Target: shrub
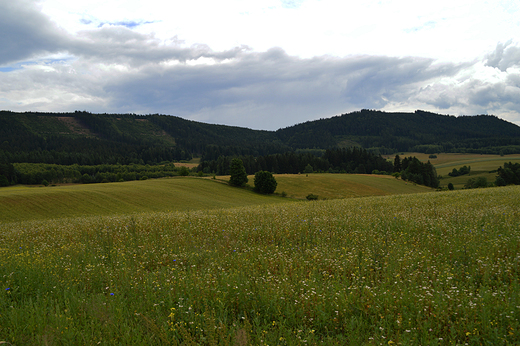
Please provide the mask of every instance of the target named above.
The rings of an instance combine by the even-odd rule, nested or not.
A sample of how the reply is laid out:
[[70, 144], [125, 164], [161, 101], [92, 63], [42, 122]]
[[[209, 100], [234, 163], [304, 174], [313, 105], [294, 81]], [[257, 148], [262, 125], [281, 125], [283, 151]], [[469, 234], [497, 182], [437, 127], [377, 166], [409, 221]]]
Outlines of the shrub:
[[477, 178], [473, 178], [469, 179], [465, 185], [464, 184], [464, 188], [468, 189], [475, 188], [484, 188], [489, 186], [486, 177], [479, 177]]
[[254, 182], [255, 187], [254, 188], [255, 191], [266, 194], [272, 194], [276, 190], [277, 184], [277, 183], [271, 172], [265, 171], [260, 171], [255, 173]]
[[505, 180], [500, 176], [498, 176], [495, 181], [495, 185], [498, 186], [506, 186], [507, 184]]
[[308, 200], [316, 200], [318, 199], [318, 195], [315, 195], [311, 193], [312, 194], [307, 195], [306, 198]]
[[92, 180], [89, 174], [85, 173], [81, 178], [81, 183], [86, 184], [91, 183], [92, 181]]
[[448, 185], [448, 190], [454, 190], [454, 185], [450, 182]]
[[190, 173], [188, 168], [184, 166], [181, 166], [178, 170], [179, 175], [182, 176], [188, 176], [189, 174]]
[[310, 164], [306, 164], [308, 165], [306, 166], [303, 173], [312, 173], [314, 172], [313, 168]]

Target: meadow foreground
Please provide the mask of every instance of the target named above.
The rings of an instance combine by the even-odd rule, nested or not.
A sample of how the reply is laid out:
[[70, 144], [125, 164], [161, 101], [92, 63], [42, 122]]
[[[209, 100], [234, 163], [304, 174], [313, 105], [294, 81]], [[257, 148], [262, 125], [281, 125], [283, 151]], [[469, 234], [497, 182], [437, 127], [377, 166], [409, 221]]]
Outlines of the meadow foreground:
[[460, 191], [294, 203], [204, 211], [159, 213], [7, 223], [0, 224], [0, 284], [0, 340], [16, 345], [148, 345], [153, 344], [294, 345], [298, 344], [385, 345], [519, 344], [520, 338], [520, 187], [505, 187]]

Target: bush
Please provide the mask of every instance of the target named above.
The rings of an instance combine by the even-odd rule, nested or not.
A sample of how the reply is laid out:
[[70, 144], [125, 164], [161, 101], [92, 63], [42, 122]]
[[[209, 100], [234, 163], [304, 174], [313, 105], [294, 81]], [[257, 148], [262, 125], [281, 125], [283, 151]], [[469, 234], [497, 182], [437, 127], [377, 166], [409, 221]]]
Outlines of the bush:
[[477, 178], [473, 178], [469, 179], [465, 185], [464, 184], [464, 188], [468, 189], [475, 188], [484, 188], [489, 186], [486, 177], [479, 177]]
[[500, 176], [498, 176], [495, 181], [495, 185], [498, 186], [506, 186], [507, 184], [505, 180]]
[[309, 200], [316, 200], [318, 199], [318, 195], [310, 194], [306, 196], [306, 199]]
[[91, 183], [92, 181], [92, 180], [89, 174], [85, 173], [81, 178], [81, 183], [86, 184]]
[[179, 175], [182, 176], [188, 176], [189, 174], [190, 173], [188, 168], [184, 166], [181, 166], [178, 170]]
[[260, 171], [255, 173], [254, 184], [255, 185], [254, 190], [261, 193], [268, 194], [272, 194], [276, 190], [277, 184], [277, 183], [271, 172], [265, 171]]
[[458, 171], [455, 167], [452, 171], [453, 172], [448, 173], [449, 176], [455, 177], [463, 175], [468, 174], [470, 173], [471, 167], [469, 166], [462, 166]]
[[314, 172], [313, 167], [309, 164], [308, 163], [303, 172], [304, 173], [312, 173]]
[[447, 187], [448, 187], [448, 190], [454, 190], [454, 185], [450, 182]]

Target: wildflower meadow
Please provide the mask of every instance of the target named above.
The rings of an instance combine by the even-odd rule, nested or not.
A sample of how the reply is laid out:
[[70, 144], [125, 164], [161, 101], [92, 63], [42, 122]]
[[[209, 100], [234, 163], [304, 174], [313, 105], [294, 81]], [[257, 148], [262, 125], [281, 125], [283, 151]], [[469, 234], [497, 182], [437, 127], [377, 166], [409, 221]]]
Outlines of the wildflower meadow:
[[520, 187], [504, 187], [459, 191], [292, 203], [205, 211], [148, 213], [119, 216], [69, 218], [55, 220], [0, 223], [0, 341], [16, 345], [313, 345], [520, 345]]

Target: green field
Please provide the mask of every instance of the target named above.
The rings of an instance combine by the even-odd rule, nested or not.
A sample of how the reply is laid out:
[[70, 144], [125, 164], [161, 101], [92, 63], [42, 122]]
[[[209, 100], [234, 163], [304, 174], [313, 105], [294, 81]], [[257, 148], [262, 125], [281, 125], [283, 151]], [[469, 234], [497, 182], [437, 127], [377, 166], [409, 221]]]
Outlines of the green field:
[[[440, 180], [441, 186], [446, 186], [450, 183], [452, 183], [456, 189], [462, 189], [469, 178], [485, 177], [489, 183], [494, 183], [497, 175], [496, 170], [506, 162], [520, 163], [520, 156], [516, 155], [509, 155], [505, 156], [493, 155], [441, 154], [439, 157], [441, 163], [435, 162], [435, 160], [430, 161], [436, 166], [438, 175], [444, 177]], [[451, 177], [448, 175], [454, 168], [459, 169], [464, 166], [470, 166], [471, 168], [470, 174], [457, 177]]]
[[[46, 187], [15, 186], [0, 189], [0, 221], [17, 221], [33, 219], [51, 219], [65, 217], [125, 214], [148, 212], [199, 210], [287, 202], [287, 198], [283, 198], [278, 195], [268, 196], [258, 194], [246, 189], [235, 188], [217, 182], [227, 182], [230, 177], [218, 177], [218, 180], [179, 177], [170, 178], [102, 184], [86, 184]], [[422, 186], [417, 186], [386, 176], [369, 176], [337, 174], [312, 174], [308, 176], [302, 175], [277, 175], [278, 186], [277, 193], [285, 191], [290, 199], [304, 199], [310, 193], [316, 194], [323, 199], [355, 197], [407, 193], [427, 192], [432, 190]], [[253, 185], [254, 176], [249, 176], [249, 183]]]
[[287, 202], [280, 197], [260, 195], [243, 189], [233, 188], [204, 179], [179, 177], [105, 184], [86, 184], [46, 187], [34, 187], [20, 186], [0, 188], [0, 221], [18, 221], [32, 219], [51, 219], [56, 218], [95, 215], [102, 216], [150, 212], [199, 210]]
[[[446, 188], [449, 183], [452, 183], [456, 189], [462, 189], [468, 180], [471, 178], [485, 177], [490, 184], [494, 183], [497, 175], [496, 170], [506, 162], [520, 163], [520, 155], [506, 155], [502, 156], [498, 155], [462, 154], [458, 153], [446, 153], [436, 154], [438, 158], [432, 159], [429, 158], [429, 154], [417, 153], [404, 153], [399, 155], [401, 159], [406, 157], [413, 156], [424, 162], [429, 161], [435, 166], [438, 175], [442, 177], [440, 180], [440, 186]], [[464, 166], [470, 166], [471, 170], [470, 175], [465, 175], [457, 177], [450, 177], [448, 174], [455, 168], [457, 170]], [[387, 159], [392, 160], [396, 155], [385, 155]]]
[[[318, 195], [320, 199], [337, 199], [357, 197], [378, 196], [397, 194], [406, 194], [415, 193], [432, 192], [433, 189], [396, 179], [387, 175], [334, 174], [323, 173], [319, 174], [275, 174], [274, 176], [277, 182], [276, 195], [286, 191], [287, 197], [297, 199], [305, 199], [307, 195], [312, 194]], [[225, 182], [229, 181], [229, 176], [220, 176], [216, 179], [221, 182]], [[254, 186], [254, 174], [248, 177], [248, 185]]]
[[520, 186], [471, 190], [345, 199], [184, 212], [162, 212], [127, 215], [27, 221], [0, 224], [0, 288], [0, 340], [19, 345], [297, 345], [305, 344], [350, 345], [517, 345], [520, 338]]
[[[434, 191], [427, 187], [405, 182], [386, 175], [368, 175], [346, 174], [302, 174], [300, 175], [275, 175], [278, 184], [276, 192], [280, 193], [284, 190], [289, 197], [300, 198], [304, 198], [310, 193], [318, 195], [320, 199], [332, 199], [358, 197], [377, 196], [429, 192]], [[250, 182], [252, 182], [254, 177], [250, 177]]]

